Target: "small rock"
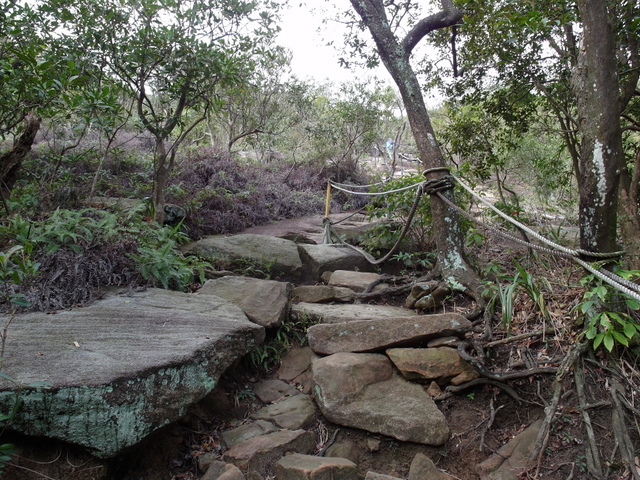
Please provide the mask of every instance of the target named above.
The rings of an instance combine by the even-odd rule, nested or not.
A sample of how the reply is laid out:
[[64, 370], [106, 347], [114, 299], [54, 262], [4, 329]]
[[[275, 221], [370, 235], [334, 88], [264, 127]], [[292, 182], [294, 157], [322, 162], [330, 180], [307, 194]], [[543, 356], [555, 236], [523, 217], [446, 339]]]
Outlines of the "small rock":
[[479, 377], [479, 373], [467, 362], [461, 358], [456, 350], [448, 347], [438, 348], [396, 348], [385, 351], [387, 355], [405, 378], [409, 380], [430, 381], [435, 380], [440, 386], [464, 373], [463, 378], [468, 381]]
[[451, 294], [451, 290], [448, 286], [444, 284], [440, 284], [435, 290], [428, 295], [422, 297], [415, 302], [414, 308], [424, 310], [434, 309], [439, 307], [443, 302], [446, 297]]
[[339, 442], [336, 442], [327, 449], [324, 455], [326, 457], [334, 457], [347, 459], [351, 461], [356, 464], [359, 462], [360, 455], [356, 446], [354, 443], [347, 441], [343, 441]]
[[354, 297], [354, 291], [349, 288], [323, 285], [315, 285], [311, 286], [300, 286], [293, 289], [291, 296], [292, 300], [296, 303], [320, 303], [336, 301], [343, 302], [351, 302]]
[[[369, 470], [365, 476], [364, 480], [402, 480], [402, 479], [398, 477], [394, 477], [387, 475], [378, 473], [370, 472]], [[426, 478], [422, 480], [431, 480]]]
[[367, 441], [367, 449], [371, 452], [376, 452], [380, 450], [381, 442], [381, 440], [376, 438], [368, 438]]
[[318, 356], [308, 347], [294, 347], [282, 357], [281, 364], [276, 377], [284, 381], [292, 381], [307, 370], [310, 369], [312, 360]]
[[167, 225], [171, 225], [173, 226], [177, 225], [181, 222], [186, 218], [187, 214], [185, 209], [178, 205], [172, 204], [164, 204], [164, 219], [163, 223]]
[[356, 480], [357, 478], [357, 468], [356, 464], [346, 459], [333, 457], [320, 457], [295, 453], [284, 457], [277, 462], [274, 467], [274, 472], [279, 480], [305, 480], [309, 479]]
[[235, 445], [224, 454], [224, 459], [244, 470], [254, 470], [264, 475], [272, 465], [288, 451], [294, 451], [306, 454], [312, 453], [316, 445], [316, 436], [311, 432], [303, 430], [283, 430], [263, 435], [253, 437], [246, 441]]
[[[373, 283], [379, 281], [383, 278], [380, 274], [365, 272], [359, 272], [343, 270], [335, 270], [332, 274], [328, 283], [331, 286], [337, 286], [346, 287], [356, 292], [362, 292]], [[373, 290], [374, 291], [390, 287], [388, 284], [381, 283], [375, 286]]]
[[405, 303], [405, 308], [414, 308], [416, 301], [432, 292], [436, 289], [438, 285], [438, 281], [431, 281], [429, 282], [419, 283], [413, 286], [410, 293], [407, 297]]
[[457, 348], [457, 345], [460, 340], [458, 337], [452, 336], [447, 336], [445, 337], [436, 338], [428, 342], [426, 346], [430, 348], [444, 347]]
[[292, 397], [286, 398], [272, 405], [267, 406], [263, 408], [251, 415], [252, 418], [272, 421], [282, 428], [294, 430], [308, 428], [314, 424], [316, 413], [315, 405], [309, 396], [305, 395], [297, 395]]
[[433, 380], [427, 389], [427, 393], [433, 398], [434, 398], [442, 394], [442, 390], [438, 384], [434, 381]]
[[200, 471], [205, 471], [210, 465], [218, 460], [218, 455], [214, 453], [204, 453], [196, 457], [197, 464]]
[[216, 461], [211, 463], [205, 474], [200, 480], [245, 480], [244, 475], [236, 466], [218, 461]]
[[291, 385], [281, 380], [264, 380], [257, 383], [253, 386], [253, 391], [260, 400], [265, 403], [272, 403], [286, 397], [294, 396], [299, 394], [301, 392]]
[[455, 480], [455, 478], [439, 470], [435, 465], [431, 459], [422, 453], [417, 453], [411, 464], [409, 474], [408, 480]]
[[267, 434], [279, 430], [276, 426], [269, 422], [262, 420], [257, 420], [257, 421], [243, 425], [233, 429], [223, 432], [222, 436], [224, 441], [228, 448], [229, 448], [246, 441], [254, 437]]

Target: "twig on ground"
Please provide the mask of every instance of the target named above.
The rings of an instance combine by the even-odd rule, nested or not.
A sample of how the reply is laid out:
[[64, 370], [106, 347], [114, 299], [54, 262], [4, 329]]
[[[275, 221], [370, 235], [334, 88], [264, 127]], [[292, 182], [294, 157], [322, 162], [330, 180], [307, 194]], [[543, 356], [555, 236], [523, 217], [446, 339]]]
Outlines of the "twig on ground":
[[500, 409], [504, 407], [504, 404], [499, 406], [496, 410], [494, 407], [494, 400], [492, 396], [490, 399], [490, 416], [488, 421], [484, 427], [481, 433], [480, 438], [479, 450], [481, 453], [484, 449], [484, 441], [486, 433], [492, 426], [495, 419], [496, 414]]

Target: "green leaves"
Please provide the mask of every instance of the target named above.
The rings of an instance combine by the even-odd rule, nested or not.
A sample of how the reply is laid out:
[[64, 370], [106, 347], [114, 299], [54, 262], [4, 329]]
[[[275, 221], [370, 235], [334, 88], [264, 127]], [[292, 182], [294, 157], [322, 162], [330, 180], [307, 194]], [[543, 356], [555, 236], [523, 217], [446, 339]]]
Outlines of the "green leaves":
[[[640, 339], [640, 323], [637, 323], [632, 313], [640, 308], [640, 303], [634, 299], [618, 292], [592, 275], [588, 275], [581, 280], [581, 284], [591, 287], [583, 294], [583, 301], [575, 307], [586, 320], [584, 333], [586, 338], [591, 340], [594, 350], [602, 346], [611, 353], [617, 344], [626, 347]], [[628, 279], [637, 277], [638, 272], [632, 271], [616, 270], [617, 274]], [[628, 311], [622, 311], [625, 306]]]

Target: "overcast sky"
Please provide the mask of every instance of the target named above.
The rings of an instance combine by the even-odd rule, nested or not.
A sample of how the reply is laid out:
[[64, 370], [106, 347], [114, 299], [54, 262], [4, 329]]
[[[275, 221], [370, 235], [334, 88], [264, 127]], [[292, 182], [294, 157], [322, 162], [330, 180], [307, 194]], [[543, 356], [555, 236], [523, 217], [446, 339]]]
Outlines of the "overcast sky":
[[[279, 43], [293, 52], [292, 67], [293, 73], [301, 79], [310, 78], [319, 82], [323, 82], [327, 79], [332, 82], [339, 83], [375, 75], [381, 78], [389, 78], [387, 72], [383, 68], [373, 71], [366, 69], [360, 69], [354, 72], [339, 66], [338, 61], [341, 53], [336, 49], [326, 45], [326, 39], [331, 39], [340, 44], [343, 40], [343, 30], [339, 24], [333, 23], [322, 25], [322, 18], [324, 14], [317, 12], [311, 13], [311, 7], [300, 7], [297, 1], [292, 1], [290, 7], [282, 13], [282, 31], [279, 35]], [[319, 27], [323, 32], [318, 33]]]
[[[329, 38], [339, 45], [343, 43], [344, 26], [334, 22], [323, 24], [323, 16], [329, 16], [331, 13], [312, 12], [312, 6], [299, 6], [299, 1], [293, 0], [290, 5], [282, 14], [281, 32], [279, 36], [279, 44], [291, 50], [293, 56], [291, 66], [293, 73], [300, 79], [310, 79], [320, 83], [328, 81], [338, 84], [355, 80], [361, 81], [367, 78], [376, 77], [390, 85], [396, 89], [391, 77], [382, 65], [375, 69], [357, 68], [353, 72], [338, 65], [338, 60], [341, 54], [335, 47], [326, 46], [326, 42]], [[437, 92], [430, 92], [424, 96], [428, 107], [435, 108], [441, 103], [442, 99]], [[328, 5], [322, 1], [323, 6]]]

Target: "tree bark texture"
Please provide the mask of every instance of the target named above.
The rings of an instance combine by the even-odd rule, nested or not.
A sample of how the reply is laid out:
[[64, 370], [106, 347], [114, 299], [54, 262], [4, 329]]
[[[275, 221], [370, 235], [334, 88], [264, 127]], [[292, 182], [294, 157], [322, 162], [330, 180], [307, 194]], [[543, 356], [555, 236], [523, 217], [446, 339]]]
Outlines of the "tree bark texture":
[[577, 102], [579, 128], [582, 135], [580, 162], [580, 235], [581, 249], [599, 252], [610, 252], [618, 249], [616, 244], [618, 193], [623, 162], [622, 138], [620, 124], [619, 84], [617, 72], [615, 44], [605, 0], [577, 0], [583, 27], [583, 41], [579, 54], [578, 64], [574, 73], [573, 84]]
[[[394, 35], [388, 23], [382, 0], [351, 0], [351, 4], [371, 33], [382, 61], [397, 85], [404, 103], [408, 120], [414, 136], [423, 166], [427, 169], [447, 166], [435, 136], [425, 104], [420, 85], [410, 63], [411, 52], [421, 39], [434, 30], [454, 25], [461, 20], [463, 14], [449, 3], [443, 2], [444, 9], [440, 12], [423, 19], [409, 32], [404, 40], [399, 42]], [[468, 288], [475, 289], [475, 277], [464, 255], [463, 236], [460, 226], [457, 213], [436, 195], [431, 195], [432, 216], [438, 252], [438, 266], [445, 278], [452, 276], [465, 283]], [[442, 171], [428, 174], [429, 179], [437, 178], [443, 175]], [[444, 193], [452, 199], [452, 191], [448, 190]]]
[[41, 117], [31, 111], [24, 119], [24, 127], [21, 134], [15, 141], [12, 149], [6, 152], [0, 156], [0, 193], [3, 199], [8, 198], [18, 177], [18, 174], [21, 167], [22, 163], [29, 153], [33, 144], [41, 123]]

